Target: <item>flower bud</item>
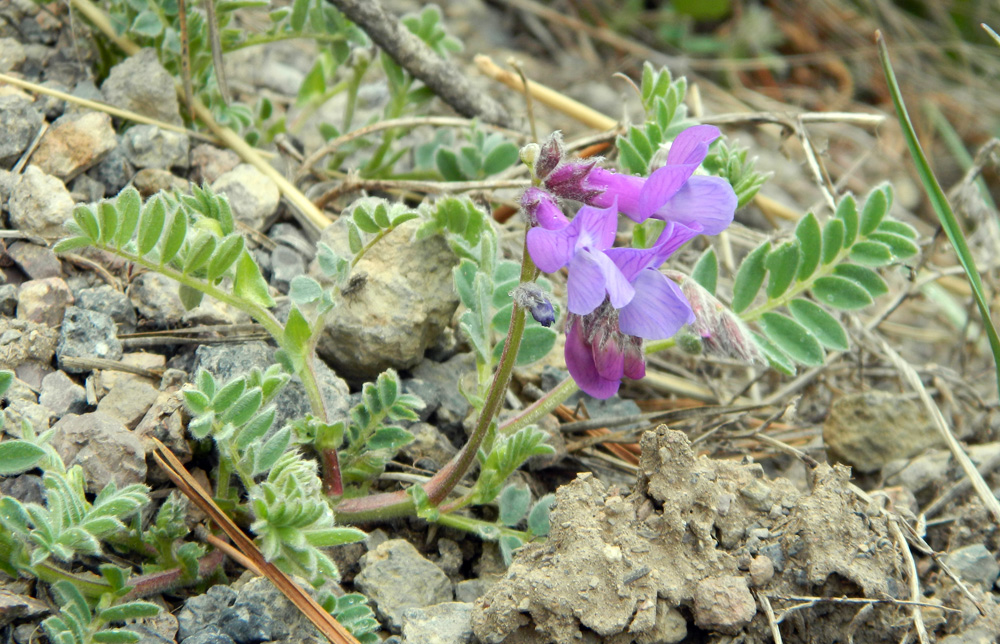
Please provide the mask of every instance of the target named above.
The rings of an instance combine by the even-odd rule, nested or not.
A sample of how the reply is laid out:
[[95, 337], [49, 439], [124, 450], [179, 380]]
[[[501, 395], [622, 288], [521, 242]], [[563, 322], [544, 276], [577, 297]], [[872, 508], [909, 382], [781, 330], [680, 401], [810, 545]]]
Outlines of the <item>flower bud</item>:
[[555, 321], [555, 311], [545, 292], [534, 282], [519, 284], [510, 294], [517, 305], [527, 310], [538, 323], [545, 327], [551, 326]]
[[535, 169], [537, 160], [540, 153], [540, 146], [535, 143], [528, 143], [520, 149], [519, 156], [522, 163], [530, 168]]
[[534, 165], [535, 175], [538, 179], [544, 179], [561, 163], [565, 153], [562, 141], [562, 136], [560, 131], [554, 131], [546, 140], [542, 145]]
[[576, 161], [563, 164], [550, 173], [544, 180], [545, 187], [551, 192], [558, 197], [586, 203], [590, 203], [603, 192], [603, 188], [591, 185], [588, 180], [588, 176], [596, 164], [596, 159], [586, 162]]
[[537, 187], [531, 187], [524, 192], [521, 199], [521, 205], [531, 226], [538, 226], [550, 230], [558, 230], [568, 225], [569, 221], [563, 213], [552, 195]]

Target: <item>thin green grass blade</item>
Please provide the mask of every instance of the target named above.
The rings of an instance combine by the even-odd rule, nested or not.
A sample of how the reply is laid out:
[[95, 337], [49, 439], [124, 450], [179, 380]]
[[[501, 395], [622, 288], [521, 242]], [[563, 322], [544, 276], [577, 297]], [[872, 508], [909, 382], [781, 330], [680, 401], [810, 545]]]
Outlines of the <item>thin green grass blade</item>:
[[887, 47], [881, 32], [876, 32], [876, 38], [880, 59], [898, 118], [923, 186], [947, 236], [954, 248], [961, 264], [968, 278], [988, 336], [997, 372], [997, 385], [1000, 392], [1000, 339], [991, 317], [980, 276], [962, 230], [941, 187], [931, 169], [916, 134], [908, 114], [890, 61]]

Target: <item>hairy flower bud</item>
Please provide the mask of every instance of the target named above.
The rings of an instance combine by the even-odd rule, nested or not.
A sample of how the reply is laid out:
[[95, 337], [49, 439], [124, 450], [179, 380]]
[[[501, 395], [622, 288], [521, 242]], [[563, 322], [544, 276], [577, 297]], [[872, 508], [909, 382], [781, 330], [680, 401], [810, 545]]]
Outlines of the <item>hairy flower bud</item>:
[[531, 226], [539, 226], [548, 230], [558, 230], [568, 225], [569, 221], [563, 213], [552, 195], [539, 188], [531, 187], [526, 190], [521, 199], [521, 205]]
[[552, 171], [544, 180], [545, 187], [555, 195], [562, 198], [589, 204], [605, 191], [603, 187], [594, 185], [588, 180], [591, 172], [596, 164], [596, 160], [590, 160], [585, 162], [579, 161], [564, 163]]
[[767, 360], [745, 323], [733, 312], [693, 279], [676, 271], [666, 271], [667, 277], [680, 281], [680, 286], [692, 309], [695, 320], [691, 325], [692, 332], [700, 339], [704, 348], [709, 354], [726, 358], [732, 358], [753, 364], [767, 364]]
[[565, 152], [560, 131], [554, 131], [546, 140], [542, 145], [540, 149], [534, 165], [535, 175], [538, 179], [545, 179], [562, 161]]
[[517, 305], [527, 310], [538, 323], [545, 327], [551, 326], [555, 321], [555, 311], [545, 292], [536, 284], [532, 282], [519, 284], [510, 294]]

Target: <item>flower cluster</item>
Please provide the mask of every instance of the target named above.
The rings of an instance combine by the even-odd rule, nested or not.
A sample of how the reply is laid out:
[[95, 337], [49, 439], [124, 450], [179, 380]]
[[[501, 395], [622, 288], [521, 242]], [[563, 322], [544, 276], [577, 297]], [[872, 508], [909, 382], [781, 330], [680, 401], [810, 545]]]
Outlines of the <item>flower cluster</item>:
[[[658, 269], [677, 248], [698, 234], [717, 234], [731, 223], [738, 199], [729, 183], [718, 177], [693, 176], [720, 132], [714, 126], [694, 126], [680, 133], [670, 148], [665, 165], [646, 178], [619, 174], [598, 167], [595, 162], [565, 162], [560, 138], [555, 134], [538, 151], [533, 170], [541, 186], [527, 189], [520, 202], [532, 225], [527, 235], [527, 248], [538, 269], [551, 273], [568, 266], [568, 317], [565, 355], [567, 367], [581, 389], [594, 397], [607, 398], [618, 392], [622, 377], [641, 378], [646, 373], [641, 341], [668, 338], [695, 319], [692, 309], [678, 285]], [[639, 224], [651, 217], [667, 222], [657, 241], [649, 249], [613, 248], [620, 212]], [[562, 198], [584, 203], [573, 219], [569, 221], [559, 204]]]

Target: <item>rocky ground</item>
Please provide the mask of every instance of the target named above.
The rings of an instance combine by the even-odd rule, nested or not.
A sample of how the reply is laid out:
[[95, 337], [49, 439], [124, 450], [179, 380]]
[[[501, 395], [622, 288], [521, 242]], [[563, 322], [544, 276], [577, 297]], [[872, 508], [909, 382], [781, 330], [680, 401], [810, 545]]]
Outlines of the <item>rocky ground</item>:
[[[703, 418], [692, 416], [642, 434], [638, 467], [609, 462], [596, 447], [566, 445], [554, 416], [544, 421], [560, 448], [557, 455], [518, 473], [537, 497], [558, 488], [549, 539], [525, 547], [507, 569], [495, 545], [454, 530], [431, 528], [417, 520], [369, 528], [367, 541], [335, 551], [345, 588], [369, 596], [387, 635], [405, 643], [594, 642], [614, 643], [759, 642], [882, 642], [917, 641], [918, 620], [931, 643], [972, 644], [1000, 638], [998, 524], [968, 487], [953, 456], [938, 438], [925, 409], [876, 347], [859, 335], [859, 345], [792, 392], [774, 397], [789, 380], [764, 372], [746, 394], [781, 407], [800, 396], [781, 419], [755, 434], [766, 414]], [[336, 223], [319, 234], [290, 215], [274, 182], [227, 149], [153, 125], [131, 125], [95, 110], [0, 83], [0, 199], [6, 224], [0, 261], [0, 366], [18, 376], [3, 405], [4, 433], [18, 438], [23, 419], [39, 430], [56, 427], [55, 446], [66, 461], [82, 465], [90, 493], [109, 483], [143, 482], [164, 491], [170, 483], [149, 457], [155, 436], [204, 477], [185, 434], [187, 418], [178, 392], [201, 367], [223, 379], [273, 362], [274, 349], [244, 313], [208, 299], [188, 312], [173, 282], [155, 273], [137, 272], [96, 251], [55, 255], [50, 249], [76, 204], [95, 202], [133, 184], [144, 195], [204, 182], [228, 197], [275, 294], [287, 294], [292, 277], [315, 270], [315, 243], [343, 244], [347, 231]], [[348, 305], [335, 313], [317, 350], [326, 362], [319, 374], [332, 416], [343, 416], [357, 400], [358, 385], [391, 366], [402, 371], [405, 389], [427, 401], [404, 463], [433, 472], [460, 447], [469, 406], [455, 384], [473, 373], [474, 362], [453, 328], [458, 300], [450, 284], [454, 257], [439, 238], [413, 243], [405, 226], [385, 239], [356, 268], [364, 276]], [[85, 25], [71, 20], [62, 4], [0, 3], [0, 71], [57, 90], [148, 114], [168, 123], [183, 123], [173, 80], [148, 50], [124, 61], [98, 80]], [[996, 393], [981, 342], [952, 347], [958, 328], [926, 292], [904, 302], [879, 329], [915, 365], [990, 486], [1000, 486]], [[463, 61], [480, 52], [520, 55], [526, 72], [614, 117], [636, 106], [611, 80], [613, 70], [635, 71], [634, 61], [616, 55], [611, 68], [558, 26], [550, 32], [534, 15], [493, 4], [458, 2], [444, 6], [447, 25], [466, 45]], [[167, 611], [136, 626], [146, 643], [208, 644], [322, 641], [321, 636], [272, 586], [232, 565], [231, 584], [155, 598]], [[824, 155], [843, 183], [861, 193], [885, 178], [896, 184], [897, 216], [920, 228], [936, 266], [952, 266], [908, 172], [897, 129], [886, 123], [877, 139], [870, 128], [848, 123], [814, 127]], [[803, 160], [801, 141], [747, 125], [729, 133], [751, 144], [763, 168], [777, 173], [763, 194], [798, 213], [816, 205], [820, 195]], [[292, 95], [312, 64], [306, 44], [287, 43], [240, 52], [228, 59], [231, 83], [244, 94]], [[53, 604], [29, 582], [0, 577], [0, 634], [5, 642], [32, 643]], [[589, 416], [614, 421], [646, 411], [680, 408], [708, 400], [651, 378], [606, 405], [588, 404]], [[716, 401], [738, 393], [750, 382], [745, 367], [702, 362], [678, 353], [664, 355], [676, 375], [713, 386]], [[740, 89], [728, 94], [707, 83], [701, 108], [707, 113], [795, 108]], [[751, 205], [731, 232], [739, 251], [789, 223]], [[45, 495], [39, 478], [31, 473], [0, 480], [0, 493], [40, 503]], [[278, 425], [309, 410], [301, 385], [293, 382], [280, 396]], [[517, 391], [550, 387], [562, 376], [550, 366], [518, 373]], [[538, 108], [539, 130], [585, 131], [553, 112]], [[476, 82], [518, 111], [522, 99], [478, 78]], [[972, 246], [989, 249], [993, 239], [985, 225]], [[309, 129], [299, 142], [309, 151], [320, 143]], [[693, 252], [679, 255], [678, 268], [690, 268]], [[895, 292], [908, 288], [905, 275], [890, 283]], [[373, 335], [370, 319], [388, 320]], [[571, 47], [592, 53], [574, 59]]]

